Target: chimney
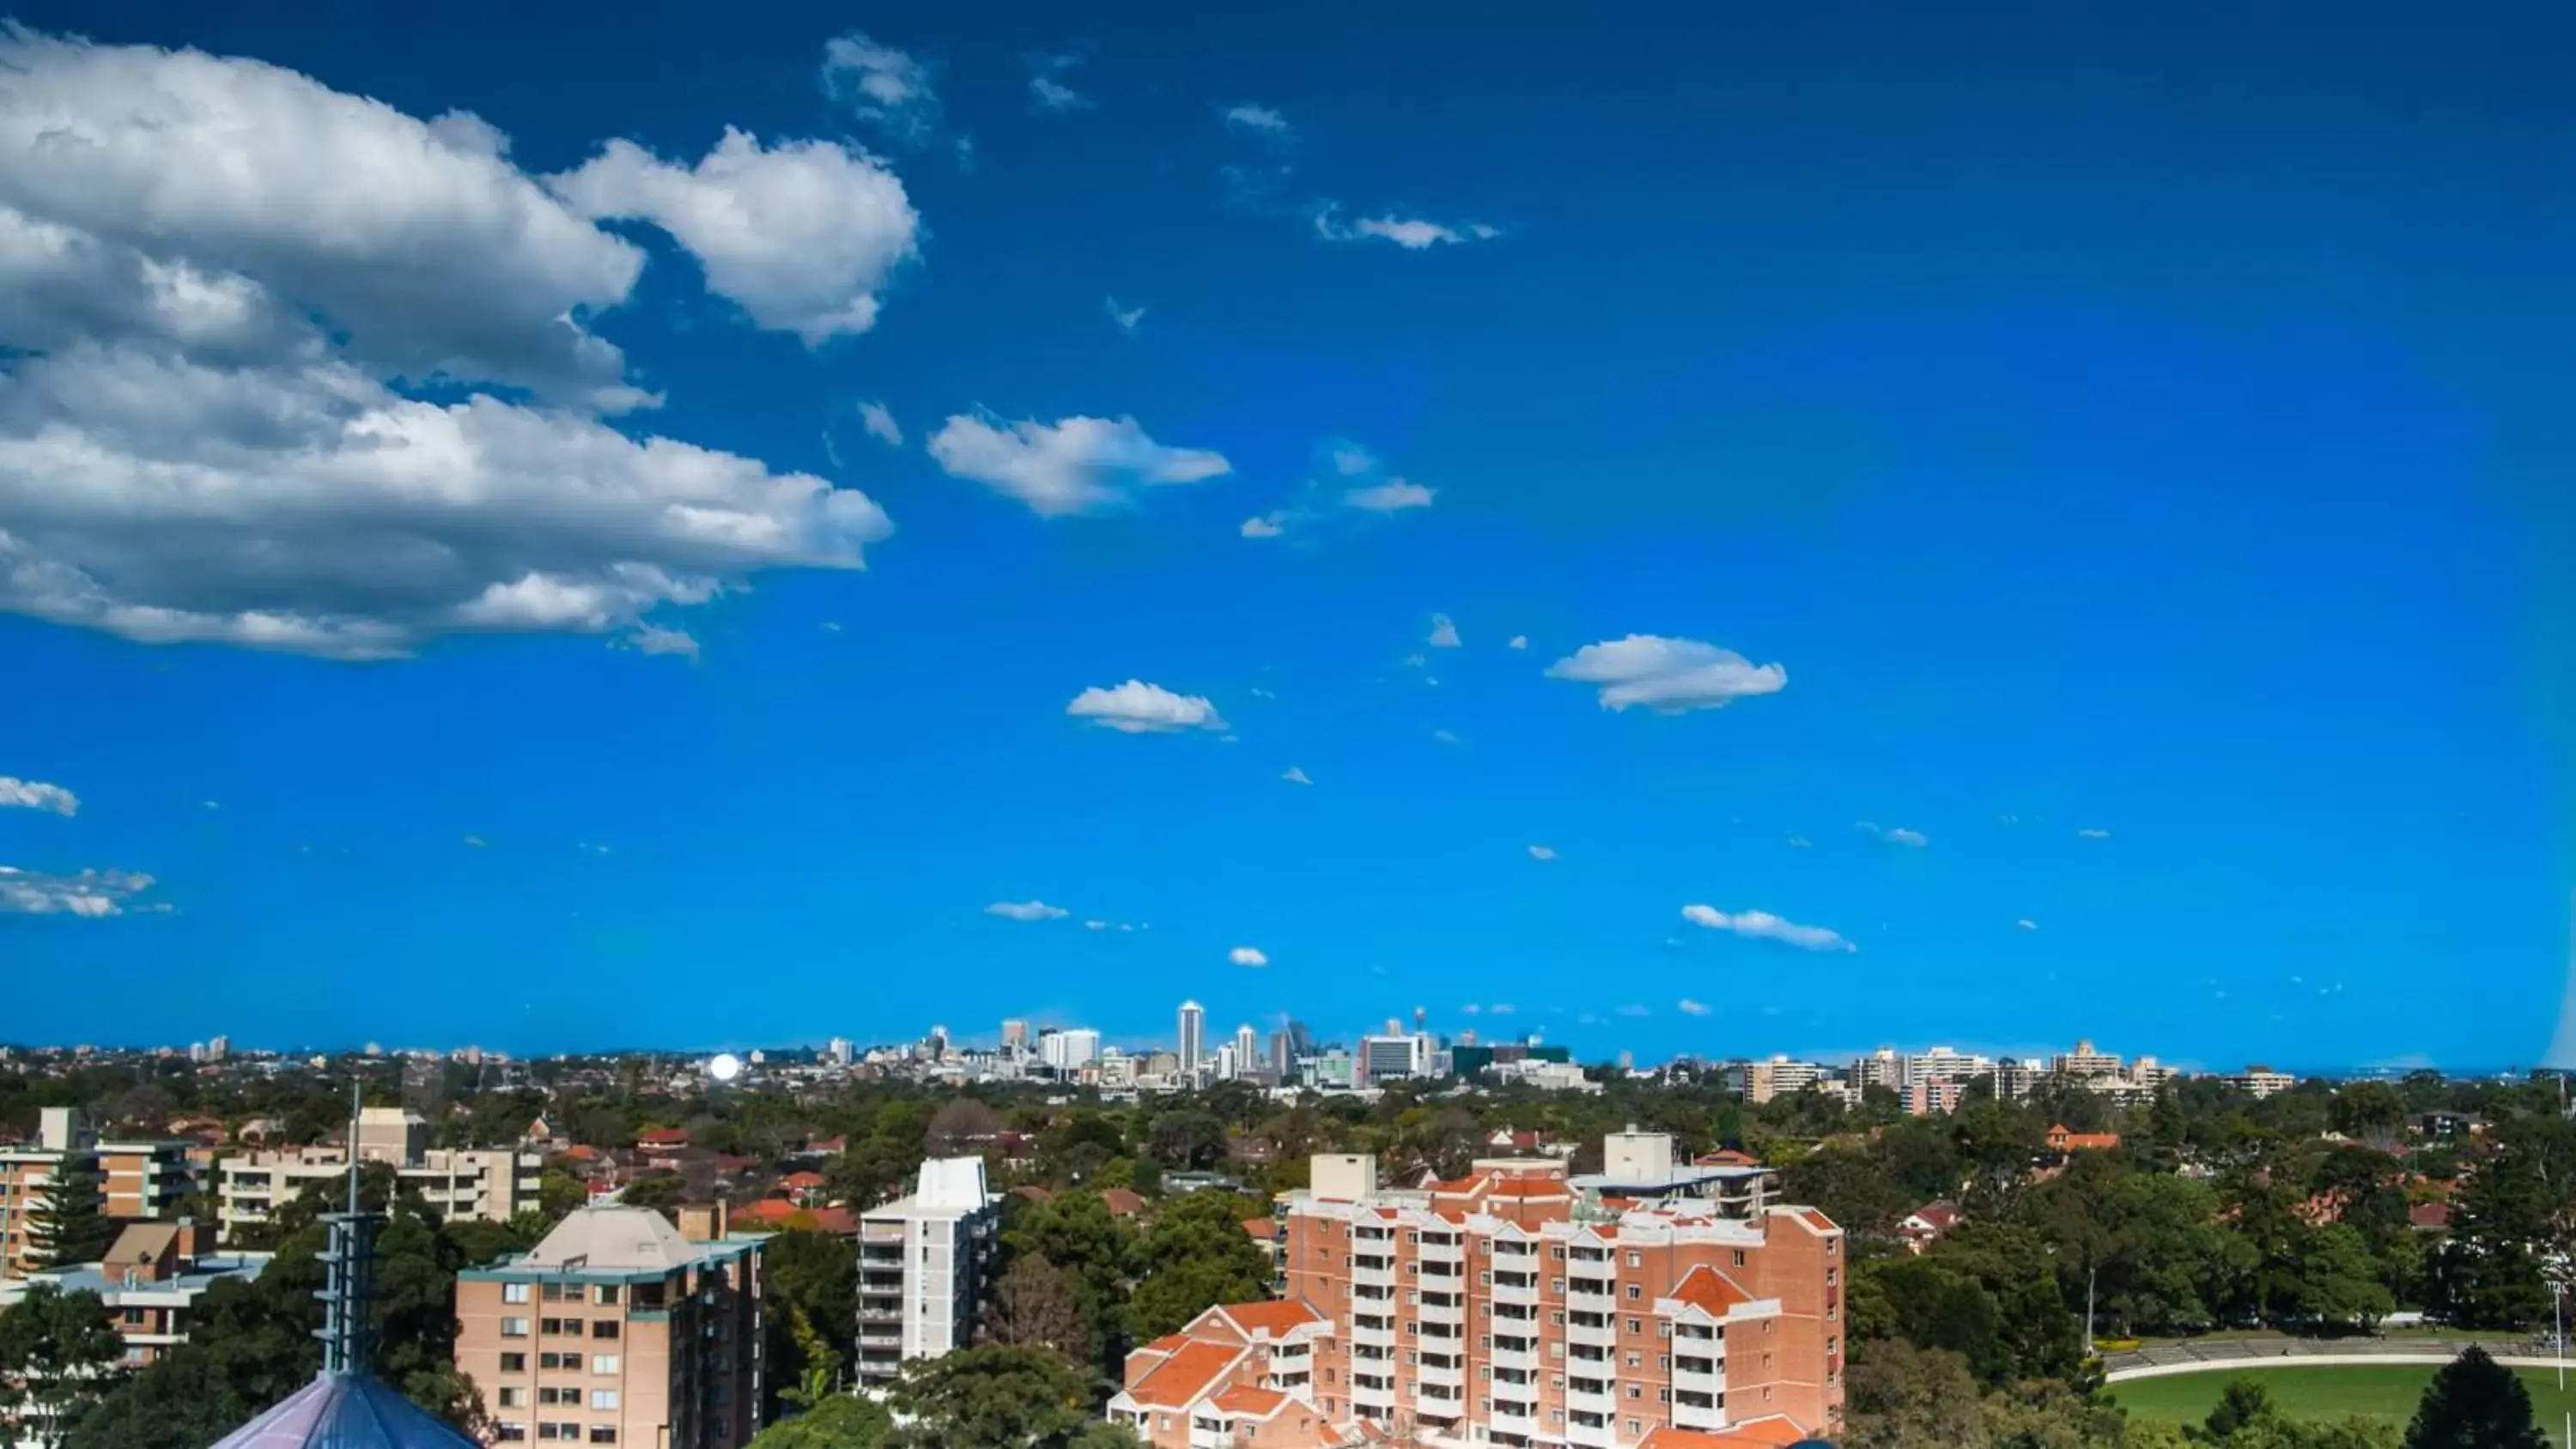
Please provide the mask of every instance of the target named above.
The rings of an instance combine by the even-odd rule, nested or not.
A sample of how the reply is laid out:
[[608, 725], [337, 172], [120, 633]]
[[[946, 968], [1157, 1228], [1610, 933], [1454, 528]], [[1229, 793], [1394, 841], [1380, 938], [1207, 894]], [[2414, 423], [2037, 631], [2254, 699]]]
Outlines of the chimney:
[[183, 1216], [178, 1221], [178, 1255], [183, 1259], [191, 1261], [212, 1255], [215, 1250], [215, 1228], [213, 1224], [197, 1222], [192, 1216]]
[[707, 1242], [722, 1241], [729, 1231], [729, 1205], [720, 1200], [712, 1203], [684, 1204], [679, 1207], [677, 1225], [683, 1237], [692, 1241]]

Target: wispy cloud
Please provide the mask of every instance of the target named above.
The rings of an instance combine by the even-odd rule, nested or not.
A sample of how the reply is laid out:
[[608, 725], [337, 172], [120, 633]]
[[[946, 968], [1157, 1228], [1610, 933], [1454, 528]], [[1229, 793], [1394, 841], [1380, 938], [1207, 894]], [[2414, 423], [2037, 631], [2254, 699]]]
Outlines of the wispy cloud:
[[1495, 239], [1503, 235], [1500, 228], [1482, 223], [1464, 223], [1453, 226], [1422, 219], [1388, 215], [1365, 217], [1347, 223], [1342, 220], [1339, 205], [1327, 203], [1316, 210], [1312, 221], [1318, 235], [1329, 242], [1384, 240], [1406, 250], [1420, 251], [1442, 246]]
[[1445, 614], [1434, 614], [1431, 618], [1431, 628], [1426, 642], [1433, 648], [1457, 648], [1461, 646], [1461, 640], [1453, 620]]
[[1132, 336], [1136, 334], [1147, 309], [1141, 305], [1130, 308], [1122, 308], [1114, 296], [1104, 297], [1104, 309], [1106, 314], [1120, 330]]
[[1236, 966], [1250, 968], [1264, 968], [1270, 964], [1270, 959], [1265, 952], [1257, 948], [1248, 946], [1239, 946], [1228, 952], [1228, 959]]
[[1193, 729], [1219, 731], [1228, 728], [1209, 698], [1182, 695], [1136, 678], [1114, 687], [1087, 687], [1066, 706], [1066, 714], [1124, 733], [1166, 733]]
[[155, 884], [150, 875], [114, 870], [85, 870], [70, 875], [43, 873], [0, 865], [0, 913], [104, 918], [124, 914], [133, 897]]
[[1729, 932], [1743, 937], [1772, 941], [1812, 952], [1852, 952], [1858, 948], [1832, 929], [1799, 924], [1761, 910], [1728, 914], [1701, 903], [1682, 907], [1683, 919], [1707, 929]]
[[1064, 83], [1063, 77], [1085, 61], [1086, 57], [1080, 51], [1048, 54], [1034, 54], [1026, 57], [1031, 73], [1028, 89], [1041, 109], [1057, 112], [1089, 108], [1095, 103], [1089, 98], [1076, 92]]
[[1517, 651], [1526, 651], [1529, 646], [1529, 641], [1526, 635], [1515, 635], [1507, 643], [1506, 648]]
[[1343, 439], [1332, 444], [1328, 450], [1329, 460], [1334, 471], [1344, 477], [1355, 477], [1373, 472], [1380, 466], [1377, 459], [1366, 447]]
[[0, 808], [30, 808], [69, 817], [77, 814], [79, 807], [78, 797], [66, 787], [43, 782], [0, 776]]
[[1789, 848], [1798, 849], [1810, 848], [1813, 842], [1801, 834], [1792, 834], [1786, 837], [1786, 844]]
[[647, 623], [641, 624], [622, 641], [625, 645], [647, 655], [683, 657], [694, 662], [701, 658], [700, 644], [693, 636], [682, 630], [666, 628]]
[[1344, 504], [1352, 508], [1383, 514], [1433, 506], [1437, 490], [1398, 478], [1392, 478], [1380, 483], [1350, 490], [1343, 495]]
[[1532, 859], [1543, 862], [1558, 859], [1558, 853], [1551, 847], [1533, 844], [1527, 847], [1527, 853]]
[[2111, 838], [2112, 833], [2109, 829], [2095, 828], [2079, 828], [2074, 833], [2080, 838], [2098, 840]]
[[1299, 767], [1291, 766], [1279, 777], [1286, 782], [1302, 786], [1307, 786], [1313, 783], [1310, 777]]
[[880, 401], [862, 400], [857, 406], [863, 426], [868, 435], [890, 446], [900, 446], [904, 440], [903, 432], [888, 408]]
[[1622, 1017], [1641, 1018], [1651, 1014], [1651, 1009], [1645, 1006], [1637, 1004], [1625, 1004], [1614, 1009], [1614, 1014]]
[[1166, 446], [1157, 442], [1132, 418], [1069, 417], [1052, 424], [1029, 420], [1007, 422], [981, 413], [950, 416], [926, 446], [934, 459], [949, 475], [981, 483], [1017, 499], [1045, 517], [1075, 514], [1129, 505], [1145, 487], [1196, 483], [1231, 473], [1231, 465], [1221, 454], [1208, 450]]
[[824, 93], [847, 108], [854, 117], [875, 127], [894, 140], [916, 147], [936, 136], [943, 118], [935, 65], [898, 48], [876, 42], [863, 32], [853, 31], [827, 42], [820, 72]]
[[1070, 915], [1066, 909], [1036, 900], [1023, 902], [995, 902], [984, 908], [986, 914], [1022, 922], [1061, 919]]
[[1632, 634], [1621, 639], [1587, 645], [1547, 668], [1547, 678], [1596, 686], [1602, 708], [1620, 712], [1635, 704], [1666, 714], [1723, 707], [1738, 699], [1776, 693], [1786, 686], [1785, 666], [1775, 663], [1756, 666], [1738, 653], [1696, 640]]
[[2038, 929], [2037, 923], [2032, 918], [2019, 918], [2016, 923], [2018, 928], [2025, 931], [2034, 931]]
[[486, 847], [488, 843], [483, 837], [475, 834], [468, 834], [462, 837], [462, 844], [470, 848], [480, 849]]
[[1460, 742], [1460, 737], [1454, 732], [1445, 728], [1436, 728], [1431, 731], [1431, 737], [1436, 742], [1448, 745], [1454, 745]]
[[1255, 135], [1276, 142], [1292, 140], [1295, 134], [1294, 128], [1280, 112], [1270, 107], [1247, 103], [1233, 106], [1224, 112], [1224, 120], [1229, 129]]
[[1688, 998], [1683, 998], [1676, 1003], [1677, 1009], [1686, 1015], [1697, 1016], [1709, 1015], [1711, 1009], [1707, 1004]]
[[1873, 822], [1863, 821], [1855, 823], [1855, 828], [1867, 833], [1884, 843], [1912, 848], [1920, 848], [1928, 845], [1928, 838], [1918, 831], [1900, 827], [1883, 827]]
[[1240, 525], [1239, 532], [1242, 537], [1253, 539], [1270, 539], [1280, 537], [1286, 532], [1292, 516], [1288, 511], [1278, 510], [1270, 513], [1247, 519]]

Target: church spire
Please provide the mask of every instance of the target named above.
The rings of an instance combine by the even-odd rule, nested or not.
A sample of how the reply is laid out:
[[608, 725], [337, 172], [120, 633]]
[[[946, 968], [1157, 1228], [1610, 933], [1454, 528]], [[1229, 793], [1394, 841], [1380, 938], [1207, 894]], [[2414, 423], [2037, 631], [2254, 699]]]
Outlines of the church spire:
[[324, 1344], [322, 1375], [359, 1375], [368, 1372], [372, 1357], [371, 1295], [375, 1217], [362, 1211], [360, 1192], [360, 1125], [362, 1114], [362, 1084], [353, 1084], [352, 1110], [347, 1139], [346, 1209], [323, 1218], [331, 1227], [326, 1260], [326, 1285], [316, 1295], [325, 1306], [324, 1324], [317, 1334]]

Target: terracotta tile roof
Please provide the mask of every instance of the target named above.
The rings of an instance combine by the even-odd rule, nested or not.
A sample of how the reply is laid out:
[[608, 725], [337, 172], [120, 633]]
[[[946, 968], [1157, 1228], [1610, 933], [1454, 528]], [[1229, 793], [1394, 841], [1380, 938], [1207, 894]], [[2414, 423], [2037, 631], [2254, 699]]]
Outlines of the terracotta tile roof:
[[2410, 1224], [2415, 1228], [2427, 1230], [2443, 1230], [2449, 1228], [2451, 1216], [2451, 1205], [2445, 1202], [2427, 1202], [2412, 1206], [2408, 1213]]
[[1288, 1403], [1288, 1395], [1269, 1389], [1247, 1385], [1235, 1385], [1220, 1391], [1210, 1403], [1218, 1413], [1267, 1417]]
[[1135, 1351], [1162, 1354], [1169, 1354], [1188, 1344], [1191, 1340], [1186, 1333], [1176, 1331], [1155, 1340]]
[[1215, 1311], [1220, 1312], [1248, 1336], [1267, 1334], [1273, 1337], [1282, 1337], [1294, 1328], [1324, 1320], [1325, 1316], [1300, 1299], [1290, 1299], [1218, 1306]]
[[1112, 1215], [1118, 1217], [1129, 1217], [1140, 1213], [1145, 1205], [1145, 1199], [1140, 1195], [1128, 1189], [1112, 1187], [1103, 1191], [1100, 1195], [1104, 1204]]
[[789, 1188], [799, 1188], [822, 1187], [827, 1185], [827, 1179], [821, 1173], [810, 1171], [799, 1171], [788, 1175], [781, 1179], [780, 1185]]
[[1794, 1207], [1786, 1210], [1788, 1214], [1818, 1234], [1828, 1234], [1840, 1231], [1838, 1225], [1820, 1211], [1807, 1207]]
[[1782, 1449], [1805, 1441], [1809, 1437], [1786, 1417], [1773, 1416], [1717, 1432], [1696, 1431], [1665, 1426], [1652, 1430], [1641, 1443], [1638, 1449]]
[[1207, 1391], [1244, 1350], [1237, 1346], [1190, 1339], [1143, 1379], [1127, 1391], [1130, 1398], [1142, 1406], [1177, 1409], [1187, 1407]]
[[1750, 1296], [1719, 1272], [1705, 1265], [1695, 1267], [1664, 1296], [1700, 1308], [1714, 1316], [1722, 1316], [1734, 1306], [1750, 1301]]
[[1249, 1236], [1257, 1240], [1270, 1240], [1280, 1237], [1280, 1228], [1277, 1222], [1267, 1217], [1242, 1219], [1242, 1225]]

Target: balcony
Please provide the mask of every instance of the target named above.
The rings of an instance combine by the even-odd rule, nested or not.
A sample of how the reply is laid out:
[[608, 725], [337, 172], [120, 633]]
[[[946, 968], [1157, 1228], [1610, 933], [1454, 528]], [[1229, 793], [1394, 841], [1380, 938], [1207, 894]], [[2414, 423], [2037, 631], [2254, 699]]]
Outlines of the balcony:
[[1566, 1385], [1565, 1404], [1570, 1419], [1579, 1412], [1602, 1416], [1605, 1420], [1616, 1412], [1617, 1405], [1614, 1382], [1606, 1377], [1593, 1379], [1579, 1378], [1569, 1374]]
[[1417, 1385], [1414, 1397], [1416, 1413], [1422, 1418], [1434, 1420], [1448, 1420], [1463, 1416], [1466, 1412], [1466, 1400], [1461, 1386], [1423, 1382]]
[[1396, 1392], [1392, 1376], [1369, 1375], [1353, 1372], [1350, 1385], [1352, 1401], [1355, 1407], [1380, 1409], [1391, 1413], [1396, 1408]]
[[1576, 1449], [1617, 1449], [1618, 1441], [1610, 1414], [1577, 1414], [1569, 1409], [1565, 1431], [1565, 1442]]
[[1391, 1318], [1354, 1315], [1351, 1321], [1351, 1341], [1356, 1346], [1370, 1346], [1391, 1349], [1395, 1346], [1395, 1329]]
[[1501, 1371], [1512, 1370], [1535, 1375], [1539, 1368], [1539, 1358], [1535, 1339], [1512, 1340], [1497, 1336], [1489, 1359], [1499, 1376]]
[[1590, 1323], [1569, 1313], [1566, 1329], [1566, 1338], [1569, 1345], [1583, 1345], [1614, 1351], [1618, 1344], [1618, 1334], [1615, 1320], [1606, 1316]]
[[1432, 1356], [1426, 1355], [1417, 1368], [1417, 1379], [1426, 1392], [1436, 1386], [1456, 1392], [1463, 1391], [1465, 1383], [1465, 1367], [1462, 1358], [1445, 1363], [1436, 1362]]
[[1425, 1292], [1416, 1308], [1417, 1317], [1427, 1323], [1463, 1324], [1466, 1316], [1466, 1307], [1463, 1295], [1450, 1294], [1444, 1295]]
[[[1418, 1244], [1417, 1257], [1425, 1265], [1436, 1263], [1451, 1265], [1463, 1265], [1465, 1254], [1462, 1242], [1454, 1237], [1444, 1240], [1425, 1235]], [[1427, 1275], [1431, 1270], [1427, 1265], [1424, 1270]]]
[[1607, 1314], [1616, 1311], [1615, 1283], [1611, 1280], [1575, 1277], [1567, 1279], [1566, 1306], [1570, 1312], [1578, 1310]]
[[1535, 1308], [1540, 1300], [1539, 1282], [1535, 1274], [1506, 1273], [1497, 1271], [1491, 1286], [1492, 1300], [1498, 1304], [1510, 1304]]
[[1677, 1356], [1673, 1360], [1671, 1385], [1677, 1397], [1685, 1393], [1698, 1393], [1714, 1397], [1723, 1393], [1724, 1379], [1721, 1363], [1711, 1360]]
[[1536, 1435], [1539, 1431], [1538, 1420], [1534, 1404], [1518, 1404], [1507, 1410], [1505, 1400], [1497, 1398], [1488, 1417], [1490, 1432], [1497, 1436], [1508, 1434], [1526, 1436]]
[[1715, 1432], [1727, 1423], [1722, 1397], [1696, 1392], [1686, 1393], [1676, 1389], [1671, 1407], [1672, 1421], [1676, 1427]]
[[1394, 1260], [1390, 1257], [1376, 1256], [1354, 1256], [1351, 1269], [1351, 1278], [1354, 1286], [1362, 1286], [1393, 1289], [1396, 1280]]

